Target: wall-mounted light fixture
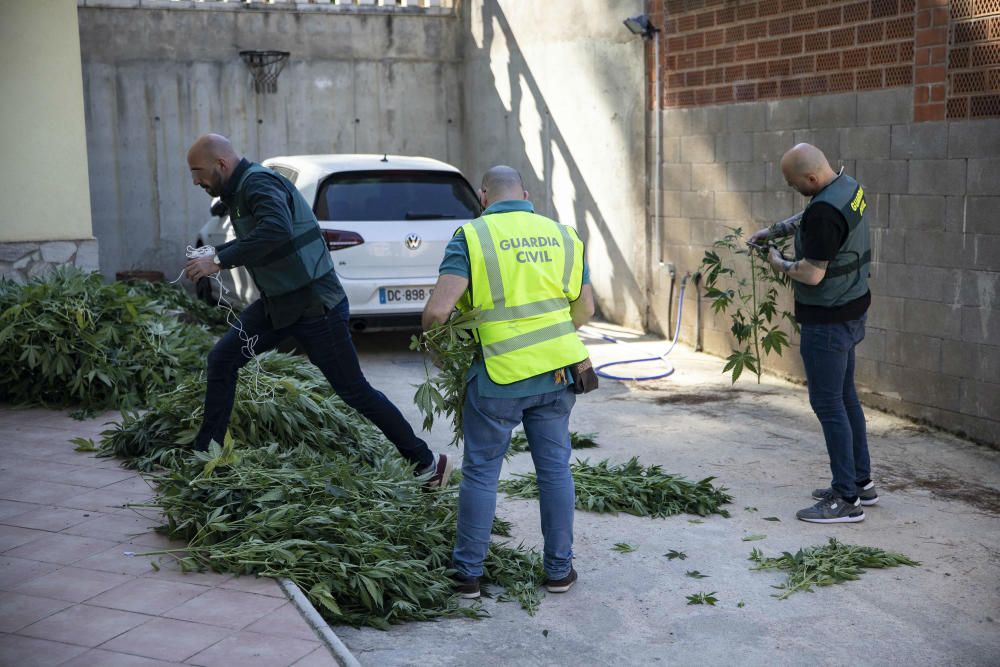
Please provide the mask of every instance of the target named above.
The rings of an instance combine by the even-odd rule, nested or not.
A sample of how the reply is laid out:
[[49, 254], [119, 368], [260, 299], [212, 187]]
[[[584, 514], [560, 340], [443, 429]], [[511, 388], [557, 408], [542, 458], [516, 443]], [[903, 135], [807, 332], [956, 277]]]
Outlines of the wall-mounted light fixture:
[[654, 33], [659, 32], [659, 29], [654, 26], [646, 14], [626, 18], [623, 22], [630, 32], [634, 34], [640, 35], [645, 39], [651, 39]]

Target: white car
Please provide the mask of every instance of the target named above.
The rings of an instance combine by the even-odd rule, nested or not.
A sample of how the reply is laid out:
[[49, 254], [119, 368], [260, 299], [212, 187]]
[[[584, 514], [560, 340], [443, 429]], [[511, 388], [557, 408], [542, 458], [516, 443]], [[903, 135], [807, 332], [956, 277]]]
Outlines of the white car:
[[[350, 304], [353, 331], [419, 326], [419, 316], [433, 289], [447, 242], [461, 225], [479, 216], [481, 208], [476, 192], [458, 169], [446, 163], [427, 158], [386, 155], [335, 154], [276, 157], [265, 160], [263, 164], [289, 179], [312, 205]], [[215, 200], [212, 207], [213, 218], [200, 229], [197, 245], [217, 245], [236, 238], [224, 206]], [[258, 297], [257, 290], [245, 268], [222, 272], [221, 280], [238, 300], [246, 305]], [[199, 296], [214, 303], [213, 282], [205, 279], [198, 285]]]

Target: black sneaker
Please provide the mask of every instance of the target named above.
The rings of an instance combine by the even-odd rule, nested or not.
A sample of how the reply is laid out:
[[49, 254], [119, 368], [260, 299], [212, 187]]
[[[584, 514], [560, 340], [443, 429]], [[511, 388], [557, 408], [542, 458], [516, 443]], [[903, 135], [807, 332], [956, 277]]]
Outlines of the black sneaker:
[[864, 511], [861, 507], [860, 498], [851, 505], [838, 496], [834, 495], [830, 498], [821, 500], [812, 507], [798, 511], [796, 517], [801, 520], [816, 523], [835, 523], [858, 522], [865, 520]]
[[478, 577], [467, 576], [456, 572], [451, 577], [453, 584], [453, 589], [457, 595], [464, 599], [475, 599], [480, 597], [480, 581]]
[[[872, 506], [878, 503], [879, 497], [873, 482], [870, 482], [863, 487], [857, 487], [857, 492], [862, 506]], [[817, 489], [812, 492], [812, 497], [817, 500], [827, 500], [835, 495], [831, 486], [824, 489]]]
[[442, 488], [446, 486], [452, 472], [454, 463], [450, 457], [443, 453], [434, 453], [434, 461], [427, 467], [416, 472], [418, 476], [426, 475], [432, 473], [424, 484], [427, 489]]
[[547, 591], [551, 593], [564, 593], [570, 589], [578, 579], [578, 573], [571, 567], [570, 573], [566, 576], [557, 580], [548, 580], [545, 584]]

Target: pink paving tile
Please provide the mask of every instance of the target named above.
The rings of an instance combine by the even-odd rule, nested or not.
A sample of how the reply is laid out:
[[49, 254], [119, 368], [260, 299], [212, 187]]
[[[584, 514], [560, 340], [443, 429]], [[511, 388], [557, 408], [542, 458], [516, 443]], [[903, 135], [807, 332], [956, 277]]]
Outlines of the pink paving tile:
[[92, 649], [63, 664], [59, 667], [170, 667], [181, 665], [181, 663], [167, 662], [123, 653], [119, 653], [98, 649]]
[[151, 571], [143, 575], [144, 578], [152, 578], [165, 581], [177, 581], [185, 583], [198, 584], [210, 586], [219, 586], [233, 575], [209, 571], [195, 572], [184, 572], [177, 566], [176, 562], [165, 557], [159, 564], [161, 569]]
[[153, 615], [160, 614], [206, 592], [208, 587], [173, 581], [160, 581], [144, 578], [131, 580], [88, 600], [88, 604]]
[[3, 524], [53, 532], [57, 532], [84, 522], [88, 522], [92, 520], [93, 513], [83, 510], [52, 507], [43, 507], [39, 509], [33, 509], [25, 513], [3, 519]]
[[220, 588], [260, 594], [284, 599], [286, 597], [284, 592], [281, 588], [276, 579], [269, 577], [258, 577], [251, 575], [245, 575], [241, 576], [234, 576], [225, 582], [220, 584]]
[[[132, 480], [137, 474], [133, 471], [118, 469], [103, 469], [90, 466], [77, 464], [68, 466], [73, 469], [67, 472], [62, 482], [94, 488], [109, 488], [124, 480]], [[53, 463], [49, 465], [66, 465]], [[146, 490], [150, 491], [147, 485]]]
[[132, 543], [120, 543], [111, 548], [78, 561], [73, 565], [81, 568], [138, 576], [140, 576], [156, 572], [150, 563], [159, 561], [160, 556], [142, 556], [138, 555], [128, 556], [127, 553], [141, 553], [145, 549], [138, 549]]
[[0, 551], [5, 551], [13, 549], [50, 535], [53, 534], [47, 531], [4, 525], [0, 525]]
[[0, 592], [0, 632], [12, 633], [20, 629], [49, 616], [70, 606], [71, 603], [53, 599], [20, 594], [9, 592]]
[[0, 488], [0, 499], [14, 500], [18, 501], [52, 505], [61, 505], [66, 500], [77, 495], [92, 490], [87, 487], [36, 480], [24, 480], [11, 484], [3, 484]]
[[152, 492], [143, 494], [139, 493], [118, 491], [105, 489], [87, 489], [83, 487], [75, 487], [83, 492], [66, 498], [59, 502], [61, 506], [109, 513], [124, 510], [131, 504], [141, 504], [149, 502], [154, 498]]
[[158, 522], [132, 512], [119, 512], [106, 515], [98, 513], [93, 518], [67, 528], [61, 532], [67, 534], [111, 540], [118, 542], [131, 541], [134, 537], [148, 532], [151, 528], [157, 526]]
[[339, 663], [333, 658], [326, 646], [322, 646], [293, 664], [293, 667], [338, 667]]
[[108, 491], [118, 491], [132, 493], [137, 492], [150, 494], [155, 493], [154, 483], [148, 480], [135, 471], [125, 471], [127, 474], [106, 487]]
[[54, 564], [27, 559], [5, 557], [0, 557], [0, 590], [8, 590], [21, 584], [34, 577], [43, 575], [56, 570], [61, 566]]
[[114, 541], [96, 539], [56, 533], [45, 533], [45, 536], [34, 540], [16, 548], [8, 550], [4, 555], [56, 563], [67, 565], [114, 546]]
[[3, 657], [5, 665], [20, 667], [48, 667], [61, 664], [85, 651], [87, 648], [57, 642], [12, 635], [0, 635], [0, 653]]
[[16, 516], [34, 510], [45, 508], [47, 506], [31, 503], [27, 503], [9, 500], [0, 500], [0, 524], [6, 518]]
[[167, 617], [216, 625], [233, 629], [240, 629], [252, 623], [285, 603], [283, 599], [237, 591], [220, 589], [213, 589], [163, 614]]
[[317, 635], [295, 607], [288, 602], [281, 607], [248, 626], [246, 631], [284, 636], [313, 641], [319, 641]]
[[[180, 662], [217, 643], [232, 634], [229, 630], [213, 626], [164, 618], [156, 618], [104, 643], [100, 648], [164, 660]], [[231, 665], [240, 664], [235, 660], [228, 663]]]
[[72, 567], [65, 567], [51, 573], [34, 578], [15, 588], [14, 591], [22, 594], [46, 597], [69, 602], [82, 602], [133, 579], [129, 576]]
[[[184, 547], [185, 543], [180, 540], [172, 540], [163, 535], [154, 531], [150, 531], [129, 537], [128, 543], [141, 547], [145, 547], [147, 550], [160, 549], [175, 549]], [[151, 524], [156, 523], [147, 516], [145, 520]]]
[[46, 639], [93, 648], [149, 620], [151, 616], [87, 605], [75, 605], [19, 630], [18, 634], [33, 637]]
[[206, 667], [231, 667], [236, 664], [242, 667], [286, 667], [314, 651], [321, 645], [317, 642], [253, 633], [244, 631], [230, 636], [186, 661], [191, 664]]

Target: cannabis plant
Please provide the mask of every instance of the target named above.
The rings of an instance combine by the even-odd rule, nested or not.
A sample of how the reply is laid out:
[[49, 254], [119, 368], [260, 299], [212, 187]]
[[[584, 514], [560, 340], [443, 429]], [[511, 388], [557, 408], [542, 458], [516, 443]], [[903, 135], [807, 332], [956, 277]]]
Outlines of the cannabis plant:
[[[732, 321], [731, 330], [739, 348], [728, 357], [723, 372], [731, 374], [733, 384], [737, 381], [745, 369], [755, 374], [760, 383], [763, 357], [773, 352], [780, 356], [789, 343], [789, 335], [781, 326], [786, 320], [790, 328], [797, 332], [798, 326], [792, 313], [779, 307], [778, 300], [790, 285], [791, 280], [788, 276], [773, 269], [759, 250], [748, 248], [743, 241], [742, 228], [731, 227], [728, 234], [713, 243], [714, 250], [706, 250], [701, 266], [707, 298], [712, 299], [712, 309], [719, 314], [729, 313]], [[749, 277], [744, 277], [736, 265], [744, 259], [749, 259]]]

